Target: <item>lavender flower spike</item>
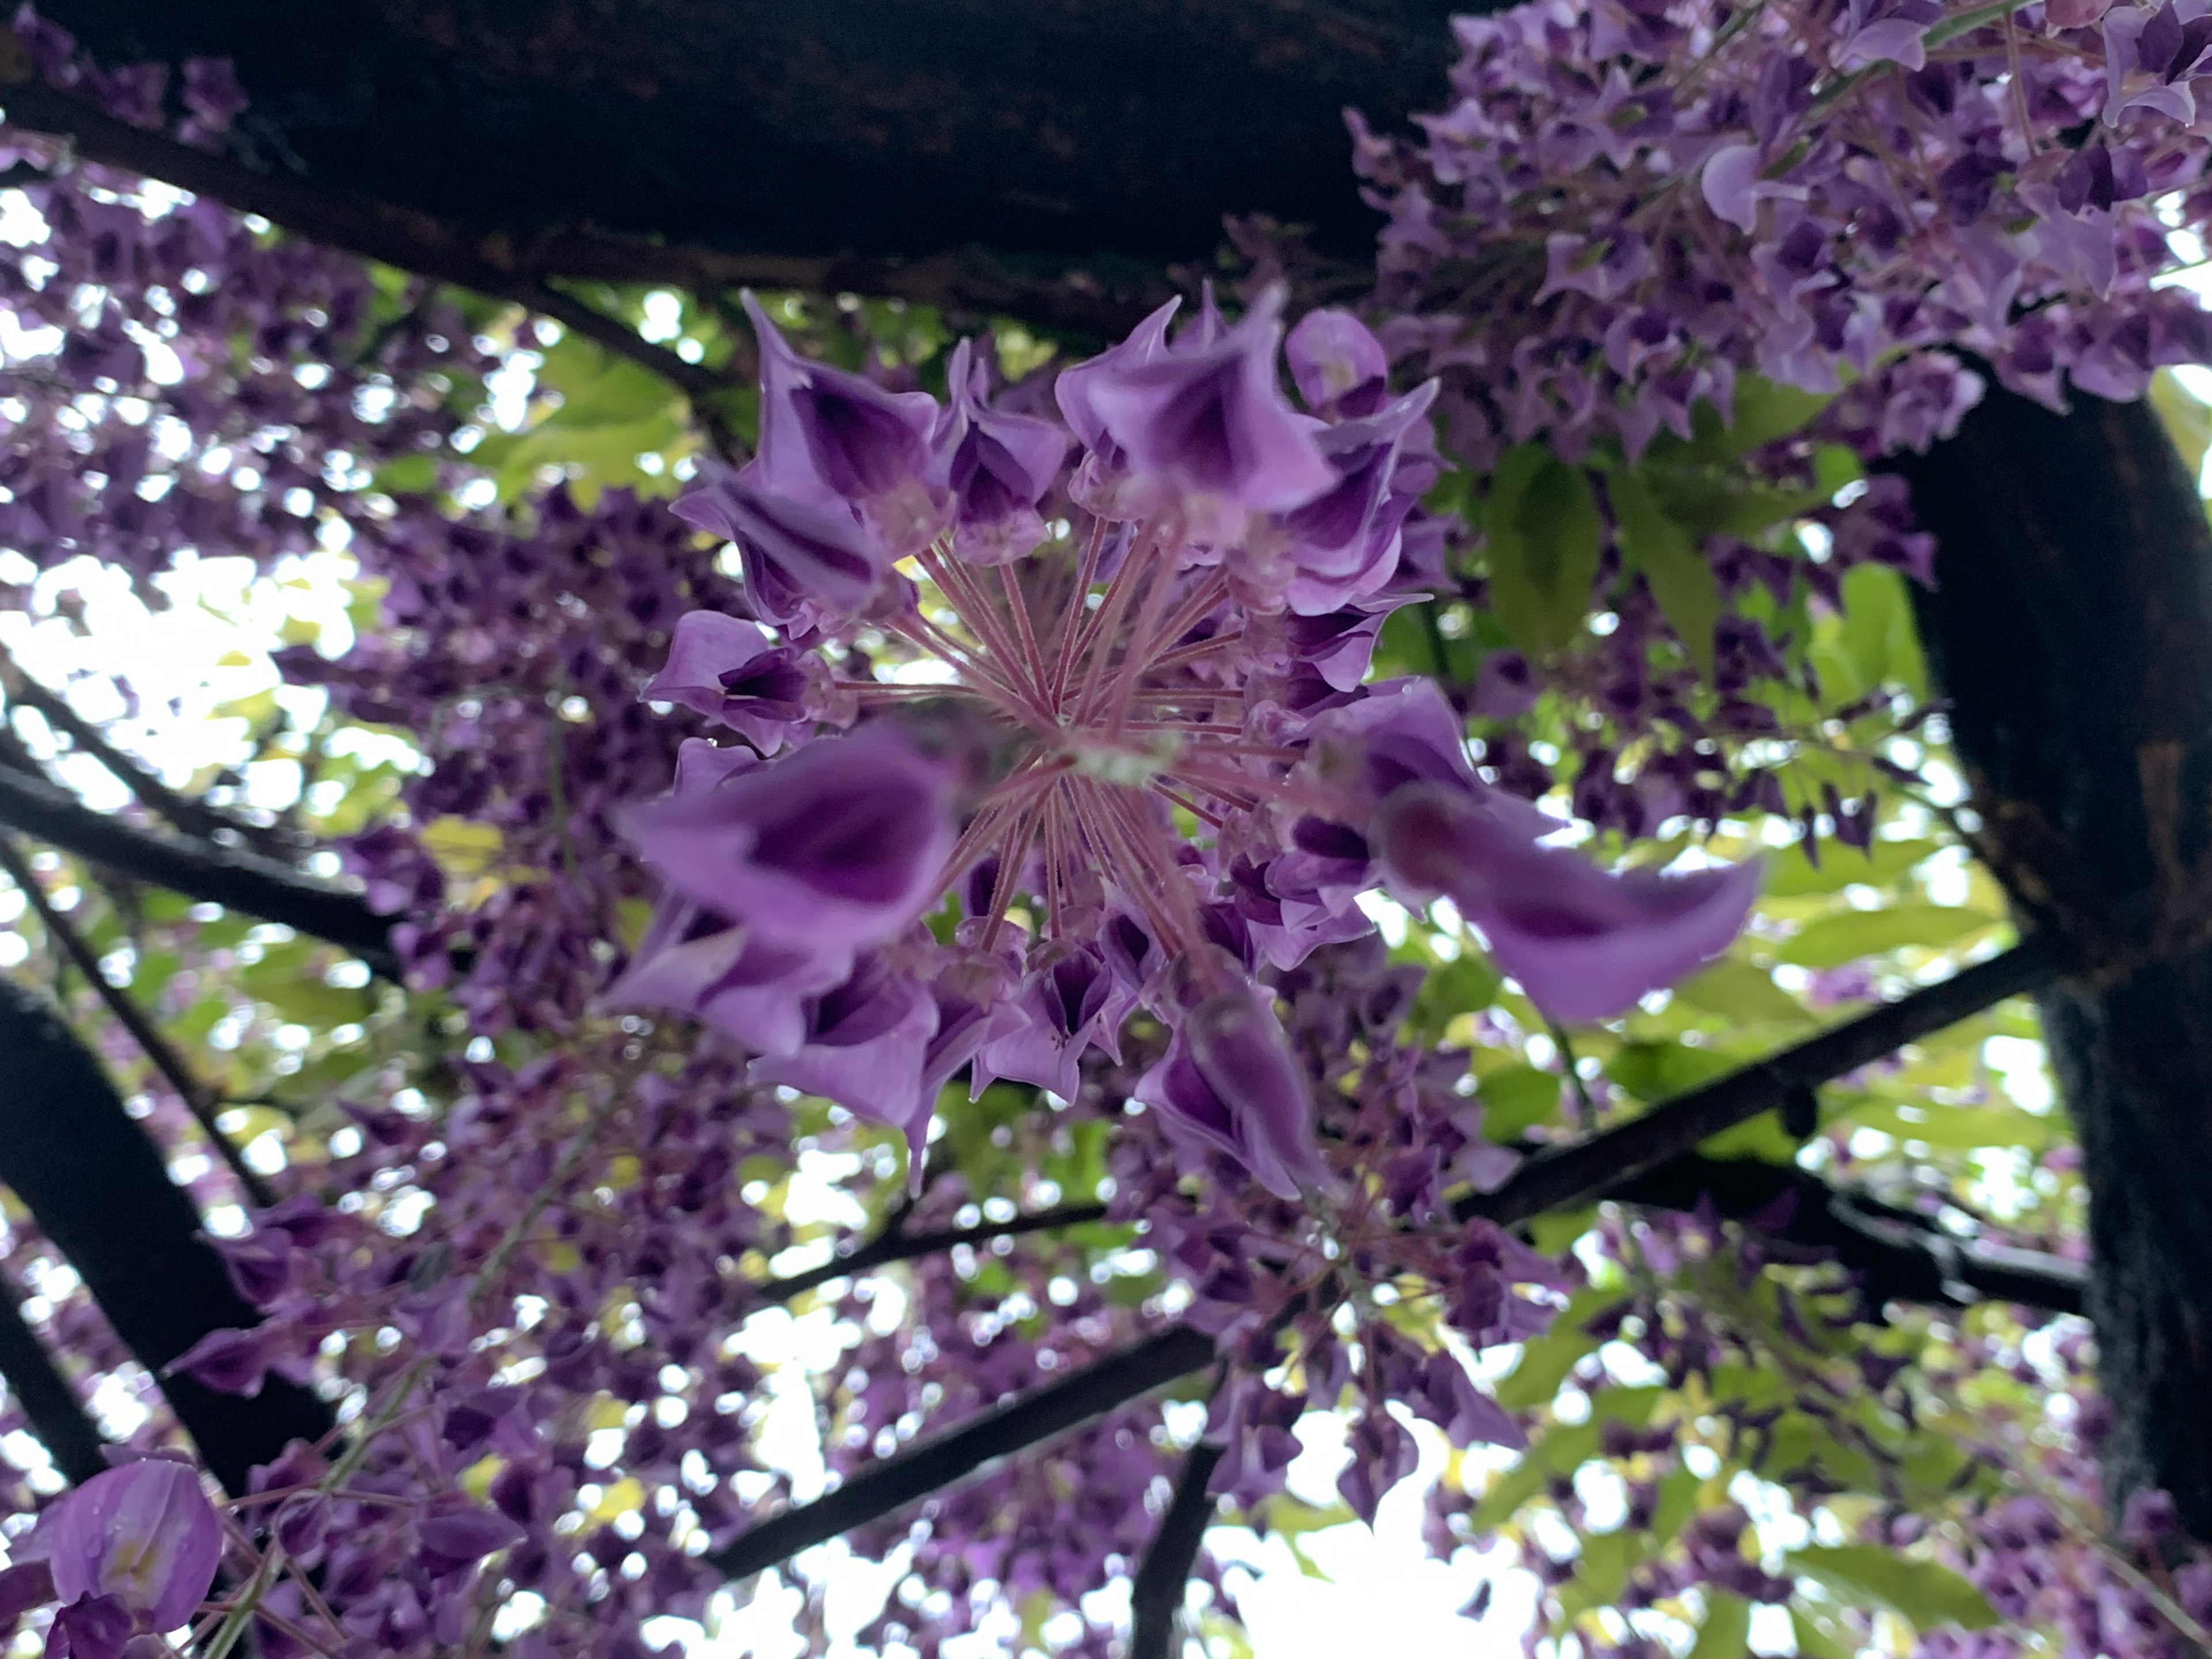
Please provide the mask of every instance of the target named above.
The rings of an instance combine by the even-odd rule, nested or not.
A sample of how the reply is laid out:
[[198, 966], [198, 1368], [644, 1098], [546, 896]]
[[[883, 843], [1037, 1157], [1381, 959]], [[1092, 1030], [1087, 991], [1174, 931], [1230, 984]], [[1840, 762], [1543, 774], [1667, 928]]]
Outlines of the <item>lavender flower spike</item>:
[[209, 1594], [222, 1549], [220, 1524], [191, 1466], [156, 1457], [118, 1467], [92, 1478], [58, 1503], [52, 1522], [50, 1568], [57, 1594], [67, 1604], [85, 1597], [112, 1596], [155, 1632], [184, 1626]]
[[1575, 849], [1544, 846], [1528, 838], [1525, 823], [1478, 795], [1418, 781], [1395, 790], [1376, 811], [1370, 835], [1393, 887], [1413, 899], [1446, 894], [1484, 934], [1493, 957], [1547, 1014], [1566, 1022], [1588, 1022], [1622, 1014], [1647, 993], [1673, 984], [1725, 949], [1742, 927], [1758, 891], [1762, 870], [1756, 861], [1674, 876], [1646, 870], [1607, 873]]
[[820, 740], [772, 763], [741, 769], [702, 789], [683, 791], [629, 809], [620, 819], [623, 833], [674, 890], [770, 942], [799, 948], [811, 956], [848, 960], [853, 951], [892, 938], [917, 919], [941, 890], [942, 867], [953, 843], [947, 774], [892, 727], [874, 724], [845, 737]]

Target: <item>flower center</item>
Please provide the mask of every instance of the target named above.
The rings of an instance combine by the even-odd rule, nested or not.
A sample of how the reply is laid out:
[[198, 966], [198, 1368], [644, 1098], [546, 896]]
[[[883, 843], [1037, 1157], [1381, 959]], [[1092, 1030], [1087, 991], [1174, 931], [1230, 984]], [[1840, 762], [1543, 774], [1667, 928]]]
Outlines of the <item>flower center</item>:
[[[1201, 895], [1180, 848], [1282, 795], [1285, 772], [1303, 751], [1255, 740], [1246, 728], [1243, 686], [1219, 662], [1242, 640], [1241, 611], [1218, 566], [1187, 565], [1181, 545], [1145, 526], [1116, 532], [1100, 522], [1079, 552], [1044, 550], [1016, 564], [982, 568], [955, 558], [942, 542], [915, 560], [944, 602], [941, 612], [911, 611], [889, 626], [952, 672], [954, 681], [927, 690], [972, 696], [1024, 739], [1016, 763], [988, 789], [945, 869], [946, 887], [988, 860], [996, 867], [982, 942], [994, 945], [1010, 908], [1029, 884], [1047, 937], [1097, 931], [1096, 890], [1102, 882], [1137, 913], [1170, 952], [1184, 957], [1209, 990], [1221, 975], [1200, 917]], [[896, 699], [921, 690], [860, 682], [845, 686], [864, 701]]]

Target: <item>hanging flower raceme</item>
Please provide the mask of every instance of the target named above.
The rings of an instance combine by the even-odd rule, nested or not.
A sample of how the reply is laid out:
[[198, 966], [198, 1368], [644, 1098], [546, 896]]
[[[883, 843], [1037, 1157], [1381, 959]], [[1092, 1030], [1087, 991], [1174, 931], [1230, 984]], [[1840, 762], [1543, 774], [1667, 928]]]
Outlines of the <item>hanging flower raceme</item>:
[[[1543, 840], [1565, 825], [1479, 778], [1449, 702], [1426, 681], [1364, 684], [1382, 619], [1422, 592], [1407, 532], [1434, 478], [1427, 385], [1392, 402], [1376, 341], [1346, 313], [1316, 313], [1291, 336], [1289, 367], [1308, 411], [1282, 391], [1279, 297], [1267, 295], [1232, 326], [1212, 311], [1171, 339], [1172, 304], [1055, 383], [1060, 422], [993, 408], [983, 362], [964, 345], [953, 358], [949, 407], [800, 359], [756, 307], [764, 368], [759, 455], [741, 471], [709, 473], [677, 510], [738, 544], [754, 620], [696, 612], [678, 624], [668, 665], [645, 692], [720, 721], [745, 746], [687, 745], [672, 793], [630, 811], [624, 829], [669, 895], [612, 1000], [693, 1013], [754, 1051], [753, 1078], [823, 1095], [921, 1143], [939, 1087], [964, 1065], [976, 1090], [1003, 1076], [1072, 1096], [1089, 1054], [1120, 1060], [1124, 1022], [1142, 1010], [1169, 1037], [1134, 1091], [1188, 1147], [1224, 1151], [1281, 1196], [1327, 1184], [1306, 1079], [1277, 1018], [1267, 982], [1316, 948], [1371, 931], [1359, 900], [1388, 882], [1410, 898], [1449, 894], [1540, 1004], [1568, 1018], [1611, 1016], [1724, 947], [1748, 911], [1756, 875], [1619, 878]], [[922, 924], [949, 894], [957, 903], [935, 932]]]

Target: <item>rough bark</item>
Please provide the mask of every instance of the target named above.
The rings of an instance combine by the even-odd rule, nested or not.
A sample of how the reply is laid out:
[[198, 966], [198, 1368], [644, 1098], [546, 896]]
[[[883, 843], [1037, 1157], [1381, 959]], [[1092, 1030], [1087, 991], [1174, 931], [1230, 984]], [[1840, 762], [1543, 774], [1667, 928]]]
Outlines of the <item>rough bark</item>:
[[1364, 256], [1375, 223], [1357, 194], [1340, 111], [1355, 105], [1383, 126], [1443, 100], [1451, 14], [1485, 7], [1437, 0], [855, 0], [831, 6], [744, 0], [343, 0], [303, 28], [298, 9], [273, 0], [53, 0], [43, 8], [105, 63], [229, 57], [253, 103], [239, 128], [240, 153], [260, 167], [503, 234], [516, 243], [582, 226], [623, 238], [790, 256], [922, 257], [975, 245], [1048, 260], [1205, 258], [1220, 241], [1223, 212], [1259, 212], [1313, 225], [1323, 244]]
[[2071, 941], [2087, 969], [2039, 993], [2046, 1042], [2086, 1159], [2093, 1264], [2088, 1298], [2112, 1420], [2102, 1463], [2114, 1499], [2143, 1486], [2166, 1488], [2193, 1534], [2212, 1533], [2212, 1206], [2204, 1197], [2212, 1160], [2212, 532], [2192, 479], [2148, 404], [2118, 405], [2078, 394], [2066, 416], [2001, 393], [1968, 416], [1957, 439], [1903, 463], [1922, 525], [1937, 535], [1936, 587], [1921, 599], [1922, 631], [1983, 822], [1980, 852], [2027, 915]]

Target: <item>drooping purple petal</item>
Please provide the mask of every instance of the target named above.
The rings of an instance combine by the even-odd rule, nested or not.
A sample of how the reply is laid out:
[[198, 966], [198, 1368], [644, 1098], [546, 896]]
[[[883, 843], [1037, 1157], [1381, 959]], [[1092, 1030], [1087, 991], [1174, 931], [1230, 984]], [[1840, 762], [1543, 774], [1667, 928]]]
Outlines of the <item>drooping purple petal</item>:
[[1565, 1021], [1591, 1021], [1620, 1015], [1651, 991], [1672, 985], [1724, 950], [1741, 930], [1757, 895], [1761, 872], [1756, 861], [1674, 876], [1648, 870], [1607, 872], [1575, 849], [1539, 845], [1492, 802], [1434, 784], [1412, 783], [1394, 793], [1376, 812], [1372, 833], [1379, 856], [1395, 888], [1411, 898], [1447, 895], [1486, 937], [1493, 957], [1547, 1013]]
[[1000, 563], [1024, 556], [1043, 538], [1044, 524], [1036, 507], [1059, 473], [1069, 449], [1068, 434], [1050, 421], [993, 410], [985, 400], [987, 378], [982, 363], [970, 362], [971, 343], [963, 339], [956, 348], [949, 373], [952, 398], [933, 441], [934, 477], [950, 491], [953, 503], [953, 547], [957, 555], [977, 562]]
[[888, 582], [896, 556], [868, 531], [849, 507], [835, 498], [811, 501], [764, 489], [751, 466], [742, 471], [702, 468], [701, 483], [674, 502], [672, 510], [685, 521], [735, 543], [742, 556], [747, 593], [757, 615], [777, 626], [854, 620], [871, 607]]
[[623, 834], [675, 890], [769, 941], [820, 957], [848, 956], [852, 950], [890, 939], [912, 923], [934, 898], [953, 837], [947, 773], [890, 726], [879, 724], [815, 743], [773, 762], [734, 773], [710, 788], [673, 794], [629, 808], [619, 817]]
[[907, 1137], [910, 1159], [921, 1158], [935, 1094], [923, 1086], [938, 1020], [938, 1005], [920, 981], [872, 956], [861, 958], [847, 981], [812, 1001], [805, 1041], [791, 1054], [757, 1060], [748, 1074], [755, 1083], [779, 1084], [823, 1097], [869, 1120], [899, 1128]]
[[1138, 1080], [1132, 1097], [1163, 1113], [1171, 1127], [1193, 1134], [1237, 1159], [1267, 1189], [1285, 1199], [1295, 1199], [1302, 1185], [1319, 1185], [1328, 1178], [1314, 1139], [1312, 1102], [1304, 1074], [1262, 992], [1239, 987], [1214, 995], [1183, 1014], [1165, 1056]]

